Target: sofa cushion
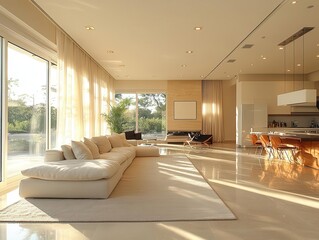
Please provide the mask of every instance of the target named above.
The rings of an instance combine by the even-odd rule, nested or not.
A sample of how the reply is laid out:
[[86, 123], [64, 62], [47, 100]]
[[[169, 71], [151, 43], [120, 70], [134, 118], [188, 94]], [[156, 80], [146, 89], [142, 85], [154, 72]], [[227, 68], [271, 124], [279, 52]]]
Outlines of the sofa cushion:
[[108, 136], [108, 138], [112, 146], [112, 148], [120, 147], [124, 147], [131, 146], [126, 140], [125, 138], [125, 134], [114, 134], [110, 136]]
[[63, 152], [63, 155], [66, 160], [76, 159], [76, 158], [74, 154], [71, 146], [69, 145], [62, 145], [61, 148]]
[[134, 158], [136, 155], [136, 151], [135, 147], [131, 146], [129, 147], [124, 147], [112, 148], [111, 153], [120, 153], [124, 155], [128, 158]]
[[99, 136], [95, 137], [92, 137], [91, 140], [97, 145], [99, 149], [99, 153], [101, 154], [109, 152], [112, 148], [111, 144], [109, 140], [106, 136]]
[[28, 177], [41, 179], [46, 180], [61, 180], [76, 181], [83, 180], [81, 181], [90, 180], [107, 179], [115, 175], [120, 168], [120, 165], [114, 161], [103, 160], [101, 159], [99, 160], [67, 160], [56, 162], [48, 163], [37, 166], [21, 171], [22, 175]]
[[118, 163], [118, 164], [122, 164], [123, 163], [128, 159], [127, 155], [120, 152], [108, 152], [110, 153], [105, 153], [100, 155], [101, 158], [108, 160], [114, 161]]
[[85, 138], [84, 139], [84, 144], [88, 147], [91, 152], [93, 156], [93, 159], [97, 159], [100, 158], [99, 148], [98, 147], [91, 139]]
[[93, 156], [90, 150], [83, 142], [79, 141], [71, 141], [71, 143], [72, 149], [76, 158], [76, 159], [83, 160], [89, 160], [93, 159]]
[[[63, 154], [63, 151], [62, 150], [52, 149], [51, 150], [47, 150], [45, 151], [44, 162], [50, 162], [61, 161], [65, 160], [65, 158]], [[73, 152], [72, 153], [74, 156]], [[75, 160], [75, 155], [74, 158]], [[70, 147], [71, 149], [71, 146]]]

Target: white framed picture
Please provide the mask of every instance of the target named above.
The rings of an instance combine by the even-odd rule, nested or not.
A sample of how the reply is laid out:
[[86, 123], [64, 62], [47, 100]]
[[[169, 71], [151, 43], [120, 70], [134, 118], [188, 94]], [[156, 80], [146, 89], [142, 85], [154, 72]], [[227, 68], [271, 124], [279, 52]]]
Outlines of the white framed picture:
[[177, 120], [196, 120], [197, 118], [197, 105], [196, 101], [175, 101], [174, 104], [174, 119]]

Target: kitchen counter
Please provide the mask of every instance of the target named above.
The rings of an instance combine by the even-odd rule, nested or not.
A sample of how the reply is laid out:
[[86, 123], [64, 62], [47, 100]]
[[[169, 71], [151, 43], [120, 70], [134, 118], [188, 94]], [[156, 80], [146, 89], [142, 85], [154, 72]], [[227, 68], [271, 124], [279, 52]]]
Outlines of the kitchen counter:
[[[304, 166], [307, 166], [319, 170], [319, 128], [302, 128], [303, 131], [296, 131], [296, 128], [273, 128], [268, 132], [254, 132], [259, 135], [262, 134], [270, 135], [268, 136], [275, 135], [280, 135], [283, 143], [294, 144], [297, 138], [299, 143], [299, 150], [296, 155], [302, 162]], [[312, 130], [310, 133], [309, 129]]]

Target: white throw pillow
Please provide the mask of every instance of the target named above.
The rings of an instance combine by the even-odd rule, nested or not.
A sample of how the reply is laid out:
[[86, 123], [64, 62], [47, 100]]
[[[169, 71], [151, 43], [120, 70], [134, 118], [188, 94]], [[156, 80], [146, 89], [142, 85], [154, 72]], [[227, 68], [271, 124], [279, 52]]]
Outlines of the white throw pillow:
[[125, 136], [125, 135], [118, 134], [114, 134], [110, 136], [108, 136], [108, 138], [112, 146], [112, 148], [121, 147], [122, 147], [126, 146], [124, 141], [126, 141]]
[[91, 140], [87, 138], [84, 138], [84, 144], [88, 147], [91, 152], [93, 156], [93, 159], [99, 159], [100, 157], [99, 149], [97, 145]]
[[83, 142], [77, 141], [72, 141], [71, 144], [73, 152], [76, 158], [76, 159], [83, 160], [92, 160], [93, 158], [93, 156], [90, 150]]
[[112, 147], [110, 142], [108, 138], [105, 136], [100, 136], [96, 137], [92, 137], [91, 139], [97, 146], [99, 150], [100, 155], [101, 154], [106, 153], [110, 151], [111, 151]]
[[69, 145], [62, 145], [61, 148], [63, 152], [63, 155], [66, 160], [76, 159], [76, 158], [74, 154], [71, 146]]

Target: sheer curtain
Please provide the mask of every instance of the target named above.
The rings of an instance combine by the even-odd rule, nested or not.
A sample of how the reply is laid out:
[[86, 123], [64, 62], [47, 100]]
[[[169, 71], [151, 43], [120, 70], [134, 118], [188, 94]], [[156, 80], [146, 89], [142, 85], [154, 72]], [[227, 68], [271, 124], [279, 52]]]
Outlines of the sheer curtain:
[[78, 140], [84, 137], [96, 136], [102, 134], [106, 134], [107, 131], [105, 122], [101, 116], [102, 113], [108, 110], [108, 107], [114, 93], [113, 86], [114, 79], [83, 50], [67, 35], [60, 30], [57, 30], [58, 66], [58, 110], [57, 133], [57, 143], [60, 144], [70, 142], [70, 140]]
[[224, 127], [223, 123], [222, 100], [223, 96], [222, 92], [222, 81], [202, 80], [203, 104], [203, 133], [209, 134], [213, 134], [213, 142], [222, 142], [224, 139]]

